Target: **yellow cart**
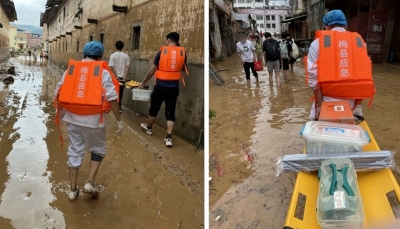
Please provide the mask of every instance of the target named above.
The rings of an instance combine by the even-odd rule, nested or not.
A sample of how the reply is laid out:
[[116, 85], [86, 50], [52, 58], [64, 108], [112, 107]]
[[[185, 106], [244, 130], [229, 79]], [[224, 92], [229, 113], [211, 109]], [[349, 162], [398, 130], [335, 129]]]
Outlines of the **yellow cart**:
[[[363, 229], [400, 229], [400, 206], [394, 206], [392, 210], [391, 203], [395, 202], [400, 203], [400, 188], [391, 170], [389, 168], [378, 171], [357, 172], [357, 178], [364, 208], [364, 212], [365, 216]], [[285, 224], [285, 228], [302, 229], [321, 229], [317, 221], [316, 208], [319, 181], [318, 180], [317, 172], [309, 173], [299, 172], [297, 177], [287, 215]], [[380, 149], [365, 120], [358, 125], [363, 127], [368, 133], [372, 141], [362, 149], [364, 151], [379, 151]], [[394, 215], [397, 211], [397, 217]]]

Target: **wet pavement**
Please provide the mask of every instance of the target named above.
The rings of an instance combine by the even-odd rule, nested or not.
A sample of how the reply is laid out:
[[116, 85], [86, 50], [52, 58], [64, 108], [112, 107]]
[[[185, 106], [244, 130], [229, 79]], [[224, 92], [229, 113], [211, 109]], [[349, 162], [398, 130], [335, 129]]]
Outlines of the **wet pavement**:
[[[6, 87], [0, 82], [0, 184], [1, 199], [0, 204], [0, 229], [15, 228], [19, 229], [36, 228], [133, 228], [137, 229], [156, 228], [203, 228], [204, 209], [203, 202], [204, 153], [178, 138], [174, 137], [174, 148], [170, 149], [166, 148], [163, 141], [165, 130], [154, 126], [153, 136], [149, 136], [140, 131], [139, 123], [145, 119], [127, 110], [123, 110], [123, 118], [124, 128], [120, 134], [116, 134], [115, 119], [112, 114], [108, 115], [107, 133], [108, 153], [101, 166], [96, 179], [101, 191], [100, 197], [96, 199], [91, 198], [85, 194], [81, 194], [76, 201], [69, 203], [66, 192], [69, 188], [69, 180], [66, 166], [68, 141], [65, 124], [60, 127], [64, 144], [61, 149], [59, 137], [61, 132], [54, 123], [55, 111], [52, 105], [55, 85], [60, 80], [62, 72], [53, 66], [19, 57], [1, 64], [0, 73], [14, 65], [16, 69], [15, 83]], [[90, 157], [86, 157], [79, 172], [78, 185], [82, 187], [88, 175]], [[0, 74], [3, 79], [7, 74]]]
[[[288, 173], [275, 177], [276, 159], [286, 154], [295, 154], [303, 152], [304, 141], [299, 135], [301, 127], [308, 119], [312, 93], [305, 82], [303, 65], [298, 62], [293, 73], [283, 80], [283, 76], [275, 77], [273, 83], [269, 83], [268, 74], [265, 70], [258, 73], [260, 81], [258, 84], [252, 76], [251, 82], [246, 82], [241, 64], [238, 58], [234, 56], [214, 66], [227, 83], [223, 86], [218, 88], [210, 78], [210, 110], [215, 111], [216, 117], [210, 120], [210, 175], [213, 179], [210, 183], [210, 228], [283, 228], [295, 180], [295, 174]], [[378, 92], [375, 97], [371, 108], [365, 108], [368, 101], [364, 102], [363, 115], [366, 119], [381, 149], [388, 150], [400, 149], [400, 143], [398, 135], [400, 131], [400, 106], [399, 102], [400, 67], [383, 64], [374, 66], [374, 78]], [[395, 160], [400, 166], [400, 154], [395, 154]], [[400, 180], [397, 173], [396, 178]]]

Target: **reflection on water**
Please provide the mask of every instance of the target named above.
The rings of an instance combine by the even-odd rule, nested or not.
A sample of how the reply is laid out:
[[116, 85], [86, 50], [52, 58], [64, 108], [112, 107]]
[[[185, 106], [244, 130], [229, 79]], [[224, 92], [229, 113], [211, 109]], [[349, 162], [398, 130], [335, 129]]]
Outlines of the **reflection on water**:
[[17, 109], [16, 113], [19, 117], [12, 129], [9, 139], [15, 141], [12, 145], [12, 149], [6, 158], [8, 164], [7, 169], [9, 178], [5, 185], [5, 189], [1, 196], [0, 211], [0, 216], [11, 220], [12, 225], [16, 228], [26, 228], [28, 224], [32, 227], [65, 228], [65, 223], [63, 213], [49, 205], [56, 199], [51, 190], [52, 184], [48, 181], [51, 174], [47, 169], [49, 154], [45, 140], [47, 133], [46, 123], [49, 116], [43, 110], [45, 104], [40, 98], [42, 82], [42, 76], [41, 71], [37, 68], [26, 67], [20, 64], [16, 64], [18, 81], [13, 85], [13, 93], [10, 93], [6, 100], [8, 104], [14, 103]]

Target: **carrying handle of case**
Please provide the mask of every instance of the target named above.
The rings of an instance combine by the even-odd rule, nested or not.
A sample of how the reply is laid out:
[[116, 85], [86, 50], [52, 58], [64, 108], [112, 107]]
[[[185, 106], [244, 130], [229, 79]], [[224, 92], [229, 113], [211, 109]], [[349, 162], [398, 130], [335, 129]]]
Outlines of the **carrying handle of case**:
[[337, 173], [336, 164], [331, 163], [330, 165], [329, 163], [329, 166], [332, 170], [332, 179], [329, 191], [329, 193], [332, 197], [334, 195], [334, 191], [337, 184]]
[[345, 166], [341, 169], [341, 171], [343, 178], [343, 183], [342, 187], [346, 190], [349, 196], [354, 196], [354, 194], [351, 188], [351, 187], [348, 182], [347, 177], [347, 173], [349, 168], [347, 165]]

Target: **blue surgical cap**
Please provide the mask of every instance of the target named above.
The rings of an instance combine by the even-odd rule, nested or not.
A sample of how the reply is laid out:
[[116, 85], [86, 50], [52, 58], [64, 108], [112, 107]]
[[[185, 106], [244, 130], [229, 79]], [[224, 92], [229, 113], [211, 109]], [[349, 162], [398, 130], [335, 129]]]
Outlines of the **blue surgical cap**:
[[346, 18], [344, 14], [341, 10], [334, 10], [330, 11], [324, 16], [323, 21], [324, 25], [327, 26], [336, 24], [343, 25], [347, 25]]
[[86, 57], [86, 55], [91, 56], [101, 56], [103, 54], [104, 50], [104, 46], [101, 42], [97, 41], [90, 41], [84, 46], [83, 53]]

